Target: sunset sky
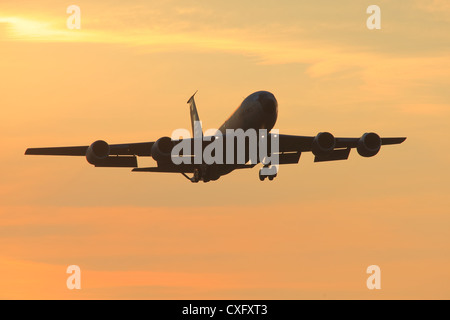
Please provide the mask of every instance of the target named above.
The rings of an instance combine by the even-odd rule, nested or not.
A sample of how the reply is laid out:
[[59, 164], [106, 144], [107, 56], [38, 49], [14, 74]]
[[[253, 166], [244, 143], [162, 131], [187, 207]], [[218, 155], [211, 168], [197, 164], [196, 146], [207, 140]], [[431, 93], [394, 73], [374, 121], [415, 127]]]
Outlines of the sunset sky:
[[[0, 160], [0, 299], [331, 299], [450, 298], [450, 9], [447, 0], [309, 1], [168, 0], [152, 1], [7, 1], [0, 1], [0, 134], [3, 150]], [[313, 163], [313, 154], [303, 153], [299, 164], [283, 166], [274, 182], [259, 182], [257, 168], [232, 173], [215, 182], [192, 184], [179, 174], [131, 173], [129, 169], [94, 168], [82, 157], [53, 157], [23, 156], [27, 147], [86, 145], [100, 139], [113, 143], [154, 141], [178, 128], [191, 128], [187, 100], [197, 89], [196, 103], [204, 129], [218, 128], [248, 94], [261, 90], [271, 91], [278, 99], [279, 111], [276, 127], [283, 134], [313, 135], [326, 130], [337, 136], [358, 137], [371, 130], [385, 137], [407, 136], [403, 145], [383, 147], [375, 158], [361, 158], [354, 149], [347, 161]], [[66, 289], [66, 267], [77, 264], [81, 269], [81, 290]], [[71, 30], [66, 27], [67, 7], [74, 3], [81, 8], [81, 30]], [[366, 7], [376, 3], [381, 9], [381, 30], [368, 30]], [[373, 264], [381, 267], [381, 290], [368, 290], [366, 268]], [[152, 159], [140, 159], [140, 165], [154, 164]]]

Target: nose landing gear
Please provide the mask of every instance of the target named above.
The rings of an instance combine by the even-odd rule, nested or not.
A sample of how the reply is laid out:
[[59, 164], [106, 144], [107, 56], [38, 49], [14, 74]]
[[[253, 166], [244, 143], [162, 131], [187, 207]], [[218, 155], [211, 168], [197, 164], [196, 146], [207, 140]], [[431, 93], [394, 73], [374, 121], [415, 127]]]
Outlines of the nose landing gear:
[[260, 181], [264, 181], [267, 177], [271, 182], [277, 175], [277, 168], [273, 166], [269, 168], [269, 166], [265, 166], [259, 170], [259, 177]]

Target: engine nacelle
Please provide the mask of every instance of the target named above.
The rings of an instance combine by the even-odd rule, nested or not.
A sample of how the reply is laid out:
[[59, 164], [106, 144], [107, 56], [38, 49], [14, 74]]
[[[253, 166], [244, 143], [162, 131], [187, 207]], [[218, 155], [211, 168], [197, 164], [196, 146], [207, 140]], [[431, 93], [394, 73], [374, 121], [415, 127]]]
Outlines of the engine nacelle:
[[334, 150], [336, 142], [334, 137], [331, 133], [325, 132], [319, 132], [321, 133], [317, 134], [313, 141], [312, 146], [312, 151], [315, 156], [326, 156], [330, 154]]
[[94, 165], [99, 161], [104, 159], [108, 157], [110, 152], [110, 148], [108, 143], [102, 140], [98, 140], [91, 144], [88, 148], [86, 153], [86, 157], [87, 161], [91, 164]]
[[171, 161], [171, 154], [173, 147], [173, 143], [170, 137], [162, 137], [156, 141], [153, 145], [151, 149], [151, 154], [152, 158], [158, 162], [166, 163], [170, 163]]
[[360, 155], [364, 157], [371, 157], [376, 155], [379, 151], [381, 147], [381, 139], [379, 135], [375, 133], [371, 132], [373, 133], [365, 133], [359, 140], [357, 146], [357, 150], [359, 154]]

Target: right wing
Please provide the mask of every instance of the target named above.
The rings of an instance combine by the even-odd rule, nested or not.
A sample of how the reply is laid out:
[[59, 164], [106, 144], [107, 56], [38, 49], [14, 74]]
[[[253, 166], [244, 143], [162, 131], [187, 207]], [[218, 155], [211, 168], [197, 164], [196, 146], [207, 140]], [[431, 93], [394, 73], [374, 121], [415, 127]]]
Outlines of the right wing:
[[[301, 152], [314, 152], [314, 142], [317, 136], [303, 136], [287, 135], [279, 134], [279, 141], [280, 164], [297, 163], [300, 156]], [[315, 162], [341, 160], [345, 160], [347, 159], [352, 148], [358, 148], [358, 145], [362, 137], [358, 138], [344, 138], [336, 137], [334, 148], [326, 155], [315, 154]], [[393, 138], [379, 138], [380, 146], [385, 145], [390, 145], [399, 144], [405, 141], [406, 137], [397, 137]], [[284, 161], [283, 159], [288, 159]]]
[[[315, 136], [304, 136], [288, 135], [280, 134], [279, 137], [280, 144], [279, 149], [280, 152], [291, 152], [296, 151], [305, 152], [312, 151], [312, 146]], [[336, 143], [335, 148], [356, 148], [360, 138], [340, 138], [336, 138]], [[399, 144], [405, 141], [407, 139], [404, 137], [398, 138], [381, 138], [381, 145], [388, 145]]]

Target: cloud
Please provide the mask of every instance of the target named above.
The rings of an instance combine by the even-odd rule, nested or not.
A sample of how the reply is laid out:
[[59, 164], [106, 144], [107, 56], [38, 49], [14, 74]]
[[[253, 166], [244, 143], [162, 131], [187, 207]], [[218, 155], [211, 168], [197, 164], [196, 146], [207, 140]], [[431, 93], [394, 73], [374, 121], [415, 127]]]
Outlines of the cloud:
[[[63, 26], [57, 27], [53, 19], [43, 21], [17, 17], [2, 17], [0, 21], [9, 25], [10, 39], [18, 41], [94, 43], [124, 45], [140, 53], [181, 51], [202, 52], [222, 52], [249, 57], [259, 64], [307, 64], [306, 74], [313, 78], [322, 78], [340, 74], [362, 79], [364, 83], [361, 89], [387, 96], [396, 92], [404, 92], [421, 86], [425, 86], [437, 78], [447, 82], [445, 76], [450, 69], [450, 63], [445, 54], [440, 53], [409, 57], [399, 57], [388, 52], [374, 52], [355, 45], [342, 45], [313, 41], [294, 32], [290, 38], [276, 37], [276, 30], [272, 33], [262, 35], [257, 30], [250, 27], [239, 29], [230, 28], [205, 30], [164, 29], [132, 25], [124, 29], [108, 30], [107, 26], [100, 28], [82, 28], [82, 30], [69, 30]], [[197, 11], [194, 7], [181, 10], [184, 15]]]

